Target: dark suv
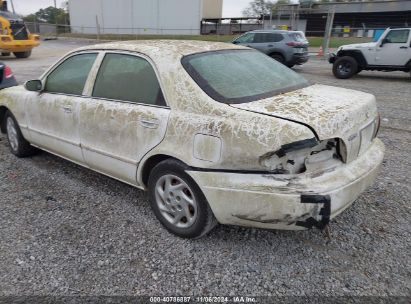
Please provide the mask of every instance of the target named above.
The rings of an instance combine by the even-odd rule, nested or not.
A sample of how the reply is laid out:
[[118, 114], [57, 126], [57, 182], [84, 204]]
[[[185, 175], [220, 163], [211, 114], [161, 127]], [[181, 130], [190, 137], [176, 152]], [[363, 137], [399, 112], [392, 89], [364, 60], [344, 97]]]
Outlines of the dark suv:
[[296, 65], [300, 65], [308, 61], [309, 58], [308, 49], [309, 44], [303, 32], [299, 31], [271, 30], [256, 30], [254, 31], [248, 32], [234, 40], [233, 43], [250, 47], [258, 50], [270, 56], [274, 59], [284, 64], [289, 67]]

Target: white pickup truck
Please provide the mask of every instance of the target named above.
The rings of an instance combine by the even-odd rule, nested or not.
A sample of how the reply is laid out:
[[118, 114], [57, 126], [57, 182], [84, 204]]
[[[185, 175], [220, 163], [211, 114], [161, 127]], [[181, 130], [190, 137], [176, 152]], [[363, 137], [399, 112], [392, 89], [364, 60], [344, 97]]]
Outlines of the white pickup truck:
[[394, 29], [388, 28], [381, 36], [378, 41], [369, 43], [354, 44], [346, 45], [339, 47], [336, 52], [330, 55], [329, 61], [333, 66], [333, 73], [337, 78], [344, 79], [349, 78], [363, 70], [392, 71], [403, 71], [407, 73], [411, 71], [411, 28], [398, 28]]

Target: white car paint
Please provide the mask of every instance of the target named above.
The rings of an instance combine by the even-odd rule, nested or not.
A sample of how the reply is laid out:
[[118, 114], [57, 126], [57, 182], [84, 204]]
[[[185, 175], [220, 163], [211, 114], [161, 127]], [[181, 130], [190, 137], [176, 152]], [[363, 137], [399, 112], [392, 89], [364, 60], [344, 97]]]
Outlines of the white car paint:
[[[384, 145], [375, 137], [378, 127], [378, 116], [375, 98], [369, 94], [343, 89], [318, 85], [247, 104], [229, 105], [215, 101], [202, 90], [183, 68], [180, 60], [187, 55], [208, 51], [244, 48], [229, 44], [186, 41], [138, 41], [106, 44], [82, 48], [67, 55], [60, 62], [78, 53], [98, 52], [99, 56], [90, 73], [82, 96], [64, 96], [56, 94], [27, 92], [22, 86], [0, 91], [0, 108], [5, 107], [14, 114], [25, 137], [34, 145], [89, 168], [145, 190], [144, 173], [145, 165], [154, 157], [161, 155], [178, 159], [189, 167], [187, 171], [200, 186], [219, 223], [279, 229], [303, 229], [300, 224], [312, 219], [320, 223], [328, 203], [318, 201], [309, 203], [304, 198], [313, 199], [317, 196], [330, 199], [330, 217], [335, 216], [350, 205], [374, 180], [383, 159]], [[158, 78], [168, 106], [163, 107], [101, 99], [90, 96], [102, 58], [107, 53], [124, 53], [145, 58], [151, 63]], [[308, 169], [302, 173], [281, 174], [276, 172], [278, 166], [293, 166], [292, 162], [306, 164]], [[315, 141], [315, 146], [306, 147], [300, 151], [287, 150], [288, 145]], [[322, 151], [327, 144], [333, 146], [329, 150], [343, 154], [341, 159], [335, 159], [332, 153]], [[55, 65], [40, 78], [44, 83]], [[278, 150], [284, 152], [279, 162]]]

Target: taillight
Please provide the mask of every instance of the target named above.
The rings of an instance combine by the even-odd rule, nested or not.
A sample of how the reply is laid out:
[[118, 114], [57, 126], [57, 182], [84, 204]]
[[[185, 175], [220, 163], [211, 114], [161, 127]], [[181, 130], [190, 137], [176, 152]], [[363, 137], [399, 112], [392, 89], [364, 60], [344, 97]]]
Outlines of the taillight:
[[8, 66], [5, 66], [4, 71], [4, 75], [6, 79], [8, 79], [14, 76], [13, 75], [12, 69]]

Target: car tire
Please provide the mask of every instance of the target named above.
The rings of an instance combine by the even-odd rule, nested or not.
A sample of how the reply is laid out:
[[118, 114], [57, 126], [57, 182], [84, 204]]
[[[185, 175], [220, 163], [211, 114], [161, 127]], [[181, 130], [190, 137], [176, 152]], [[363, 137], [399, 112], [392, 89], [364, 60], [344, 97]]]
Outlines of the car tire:
[[12, 54], [9, 52], [2, 52], [1, 55], [4, 56], [9, 56]]
[[193, 179], [185, 172], [186, 166], [177, 160], [172, 159], [168, 159], [156, 165], [149, 175], [148, 188], [151, 208], [157, 218], [168, 231], [182, 238], [198, 238], [205, 235], [217, 225], [217, 221], [203, 193]]
[[16, 58], [26, 58], [30, 57], [32, 52], [31, 51], [27, 51], [25, 52], [16, 52], [12, 53], [14, 54]]
[[358, 64], [354, 57], [348, 56], [344, 56], [339, 58], [334, 62], [333, 67], [333, 73], [336, 78], [342, 79], [346, 79], [350, 78], [358, 72]]
[[5, 116], [5, 121], [4, 121], [6, 133], [10, 148], [11, 153], [20, 158], [25, 157], [31, 156], [37, 152], [38, 150], [32, 146], [30, 144], [23, 136], [20, 129], [18, 124], [15, 118], [11, 112], [7, 112]]
[[274, 53], [276, 54], [271, 54], [270, 57], [282, 64], [285, 64], [285, 60], [283, 56], [280, 54]]

